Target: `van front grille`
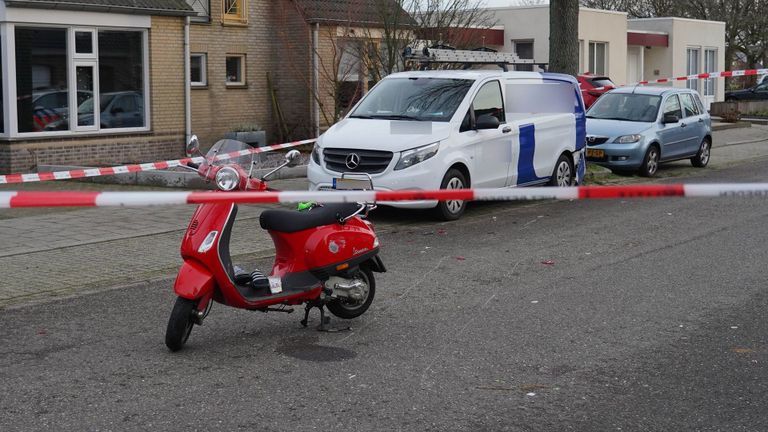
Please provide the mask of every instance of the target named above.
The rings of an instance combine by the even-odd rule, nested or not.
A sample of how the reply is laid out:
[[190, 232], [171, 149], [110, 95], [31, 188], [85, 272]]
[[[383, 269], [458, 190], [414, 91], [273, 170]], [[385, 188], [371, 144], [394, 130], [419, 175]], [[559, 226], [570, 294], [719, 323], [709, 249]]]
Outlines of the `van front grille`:
[[[383, 172], [391, 162], [394, 153], [387, 151], [329, 148], [326, 148], [323, 153], [326, 166], [329, 170], [340, 172], [354, 172], [374, 174]], [[348, 163], [351, 155], [357, 155], [354, 161], [359, 161], [356, 166], [354, 163]]]

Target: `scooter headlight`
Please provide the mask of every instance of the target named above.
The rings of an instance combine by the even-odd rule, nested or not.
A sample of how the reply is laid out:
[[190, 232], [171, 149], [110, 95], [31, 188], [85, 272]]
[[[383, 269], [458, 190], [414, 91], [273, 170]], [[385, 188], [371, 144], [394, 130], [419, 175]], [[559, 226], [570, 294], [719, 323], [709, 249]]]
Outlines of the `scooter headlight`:
[[217, 172], [215, 179], [216, 184], [219, 189], [225, 191], [230, 191], [234, 189], [239, 185], [240, 181], [240, 176], [238, 172], [234, 168], [228, 167], [224, 167]]

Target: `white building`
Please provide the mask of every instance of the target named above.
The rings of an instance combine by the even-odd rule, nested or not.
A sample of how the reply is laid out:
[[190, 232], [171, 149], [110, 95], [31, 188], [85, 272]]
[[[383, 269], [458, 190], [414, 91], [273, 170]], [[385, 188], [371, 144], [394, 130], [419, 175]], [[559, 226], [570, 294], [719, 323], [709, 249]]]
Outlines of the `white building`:
[[[629, 19], [626, 13], [620, 12], [581, 8], [579, 19], [579, 32], [580, 68], [582, 72], [609, 76], [616, 84], [630, 84], [645, 80], [651, 80], [724, 70], [725, 64], [725, 23], [720, 22], [673, 18]], [[516, 52], [520, 58], [531, 58], [539, 62], [549, 62], [549, 5], [489, 8], [504, 33], [504, 45], [493, 47], [506, 52]], [[688, 86], [698, 90], [707, 102], [722, 101], [724, 97], [724, 82], [713, 79], [673, 83], [679, 87]]]

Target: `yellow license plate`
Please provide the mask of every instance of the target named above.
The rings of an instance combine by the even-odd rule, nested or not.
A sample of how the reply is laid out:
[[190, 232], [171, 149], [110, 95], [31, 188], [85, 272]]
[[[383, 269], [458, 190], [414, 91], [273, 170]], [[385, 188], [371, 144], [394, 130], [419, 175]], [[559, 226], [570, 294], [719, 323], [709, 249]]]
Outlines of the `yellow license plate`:
[[604, 158], [605, 154], [604, 150], [594, 149], [587, 149], [586, 155], [587, 157], [598, 158]]

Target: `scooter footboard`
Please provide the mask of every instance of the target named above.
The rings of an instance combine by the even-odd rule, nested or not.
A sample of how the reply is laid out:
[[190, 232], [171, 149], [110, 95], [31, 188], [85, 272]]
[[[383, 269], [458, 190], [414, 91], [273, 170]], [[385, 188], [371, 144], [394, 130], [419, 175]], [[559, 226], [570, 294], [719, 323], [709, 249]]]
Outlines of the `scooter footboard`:
[[182, 264], [174, 284], [174, 291], [178, 296], [192, 300], [196, 300], [213, 293], [215, 286], [214, 276], [204, 267], [200, 264], [194, 261], [186, 261]]

